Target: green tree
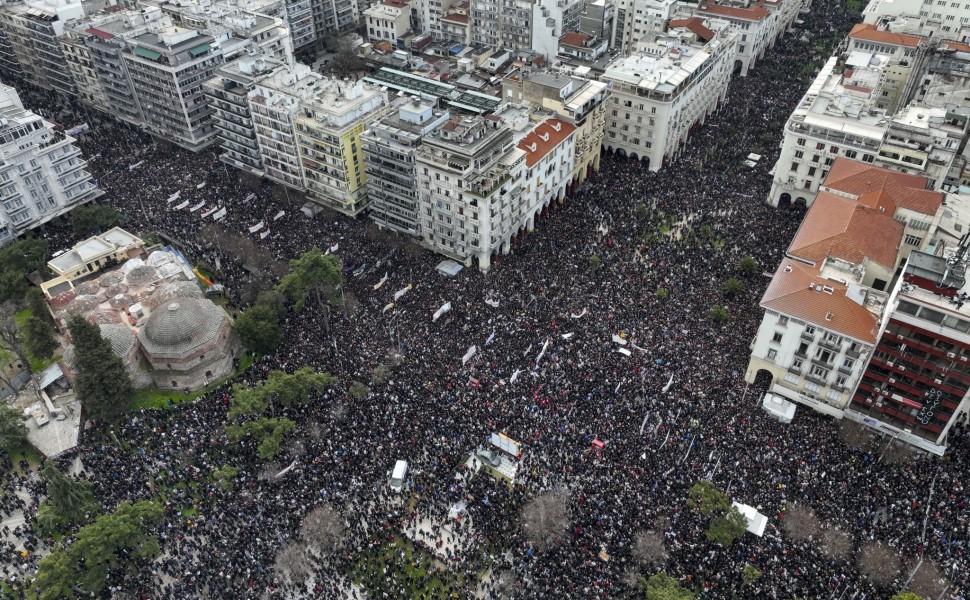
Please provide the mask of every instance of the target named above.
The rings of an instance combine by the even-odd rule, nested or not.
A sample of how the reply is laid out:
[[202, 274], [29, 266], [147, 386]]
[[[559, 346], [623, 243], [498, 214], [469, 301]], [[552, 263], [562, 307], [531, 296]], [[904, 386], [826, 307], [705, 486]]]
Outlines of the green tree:
[[719, 490], [709, 481], [703, 480], [694, 484], [689, 491], [689, 499], [687, 503], [690, 507], [698, 509], [703, 515], [708, 516], [722, 513], [730, 508], [731, 504], [727, 496]]
[[902, 592], [892, 596], [891, 600], [924, 600], [920, 596], [914, 593], [910, 592]]
[[343, 283], [340, 260], [336, 255], [324, 255], [319, 248], [315, 247], [289, 262], [290, 272], [282, 278], [276, 289], [279, 293], [292, 301], [296, 310], [301, 311], [307, 298], [312, 294], [321, 306], [323, 303], [320, 295], [322, 291], [328, 290], [328, 299], [331, 304], [338, 304], [340, 296], [335, 290]]
[[9, 451], [23, 444], [27, 439], [27, 430], [24, 422], [25, 418], [21, 411], [20, 412], [4, 402], [0, 406], [0, 451]]
[[234, 386], [230, 409], [228, 415], [230, 421], [240, 417], [265, 413], [267, 409], [274, 410], [276, 405], [287, 407], [305, 405], [333, 384], [337, 380], [328, 373], [317, 373], [310, 367], [302, 367], [290, 375], [278, 370], [271, 371], [266, 380], [253, 385], [238, 384]]
[[72, 228], [77, 236], [84, 237], [101, 233], [122, 223], [123, 219], [122, 215], [109, 206], [97, 204], [87, 204], [74, 208], [70, 213], [70, 220]]
[[731, 316], [727, 308], [719, 306], [715, 306], [710, 309], [708, 313], [709, 318], [715, 325], [724, 325], [730, 320]]
[[650, 577], [646, 582], [645, 596], [647, 600], [691, 600], [697, 596], [694, 592], [681, 586], [678, 580], [668, 575], [664, 572], [660, 572]]
[[141, 501], [134, 504], [123, 503], [112, 513], [100, 516], [92, 523], [81, 528], [70, 545], [57, 547], [40, 562], [36, 582], [40, 600], [73, 599], [79, 591], [82, 596], [98, 596], [109, 583], [113, 575], [132, 569], [136, 570], [146, 567], [148, 561], [156, 556], [160, 550], [156, 536], [150, 532], [161, 522], [163, 514], [162, 505], [149, 501]]
[[591, 254], [589, 258], [589, 264], [591, 268], [595, 270], [599, 269], [602, 265], [602, 260], [595, 254]]
[[736, 277], [731, 277], [724, 281], [722, 285], [722, 292], [725, 296], [730, 298], [741, 294], [744, 290], [744, 283]]
[[232, 481], [238, 474], [239, 469], [229, 464], [224, 464], [221, 468], [214, 470], [212, 474], [217, 486], [224, 491], [230, 491], [233, 487], [233, 483]]
[[371, 370], [371, 381], [376, 385], [381, 385], [389, 379], [392, 373], [391, 369], [386, 364], [379, 364]]
[[17, 322], [17, 308], [11, 301], [0, 303], [0, 351], [15, 355], [26, 371], [30, 372], [30, 363], [26, 348], [24, 333]]
[[758, 569], [752, 565], [746, 564], [743, 568], [742, 573], [745, 583], [750, 585], [762, 577], [762, 572]]
[[637, 220], [642, 220], [646, 219], [649, 214], [648, 209], [646, 205], [642, 203], [638, 203], [635, 207], [634, 214]]
[[350, 395], [354, 398], [358, 400], [362, 400], [366, 398], [370, 392], [370, 388], [366, 385], [360, 382], [354, 382], [351, 386], [349, 390]]
[[234, 443], [238, 443], [248, 439], [257, 442], [257, 451], [259, 456], [264, 459], [269, 459], [278, 455], [282, 448], [283, 437], [293, 432], [295, 428], [294, 422], [285, 418], [268, 418], [264, 417], [251, 421], [227, 426], [226, 430], [229, 440]]
[[746, 531], [747, 520], [743, 515], [736, 507], [732, 506], [720, 516], [714, 518], [705, 533], [706, 538], [710, 541], [717, 543], [723, 546], [729, 546]]
[[665, 300], [669, 297], [669, 293], [667, 289], [662, 287], [658, 287], [655, 293], [656, 298], [659, 300]]
[[45, 240], [32, 237], [26, 237], [0, 248], [0, 301], [13, 301], [18, 303], [23, 299], [29, 288], [29, 282], [26, 277], [34, 271], [39, 271], [42, 276], [46, 276], [49, 272], [46, 265], [49, 254], [49, 243]]
[[26, 303], [32, 316], [39, 318], [48, 323], [54, 325], [45, 295], [38, 287], [30, 287], [26, 293]]
[[89, 415], [99, 419], [111, 420], [121, 415], [125, 410], [132, 394], [131, 382], [120, 358], [114, 353], [110, 342], [102, 337], [98, 326], [86, 320], [83, 316], [75, 315], [68, 323], [75, 351], [75, 387], [79, 401]]
[[751, 275], [757, 271], [758, 265], [754, 258], [749, 255], [738, 260], [736, 267], [738, 271], [744, 275]]
[[39, 473], [47, 486], [47, 500], [41, 507], [38, 520], [42, 530], [49, 534], [86, 522], [100, 511], [100, 505], [94, 496], [91, 482], [73, 479], [64, 474], [52, 461], [48, 461]]
[[29, 355], [36, 359], [47, 359], [52, 357], [59, 346], [54, 330], [49, 320], [32, 315], [26, 319], [23, 330], [24, 342], [24, 348]]
[[270, 307], [260, 305], [256, 305], [247, 310], [235, 320], [233, 326], [243, 344], [250, 350], [259, 354], [268, 354], [276, 350], [283, 340], [283, 332], [277, 316]]

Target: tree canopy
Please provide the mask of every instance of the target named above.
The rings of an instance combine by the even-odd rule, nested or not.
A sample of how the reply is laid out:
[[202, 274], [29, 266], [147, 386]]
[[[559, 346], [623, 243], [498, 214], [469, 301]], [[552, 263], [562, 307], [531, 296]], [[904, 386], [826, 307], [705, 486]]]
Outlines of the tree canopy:
[[681, 586], [678, 580], [668, 575], [664, 572], [660, 572], [647, 579], [646, 586], [646, 600], [691, 600], [697, 596], [694, 592]]
[[27, 275], [36, 270], [44, 274], [48, 272], [46, 264], [49, 254], [49, 245], [47, 241], [39, 238], [25, 237], [13, 243], [3, 246], [0, 250], [0, 301], [8, 301], [21, 302], [29, 287]]
[[333, 289], [342, 284], [344, 280], [341, 270], [341, 264], [339, 258], [333, 254], [325, 255], [319, 248], [315, 247], [289, 262], [290, 272], [282, 278], [276, 289], [280, 293], [292, 301], [296, 310], [301, 311], [307, 298], [313, 293], [318, 303], [322, 303], [320, 293], [325, 286], [331, 288], [328, 299], [332, 303], [336, 304], [339, 300], [339, 294], [335, 294]]
[[254, 385], [238, 384], [233, 387], [233, 396], [228, 416], [231, 421], [243, 416], [263, 414], [269, 408], [278, 405], [285, 407], [304, 405], [311, 401], [314, 396], [319, 395], [337, 380], [328, 373], [318, 373], [308, 366], [289, 374], [277, 370], [271, 371], [267, 379]]
[[85, 237], [103, 232], [122, 223], [123, 219], [122, 215], [109, 206], [91, 203], [76, 207], [70, 212], [70, 222], [75, 233], [81, 237]]
[[260, 354], [269, 354], [278, 348], [283, 339], [283, 332], [277, 316], [269, 306], [257, 305], [247, 310], [234, 321], [234, 328], [243, 344], [250, 350]]
[[22, 413], [4, 402], [0, 404], [0, 451], [9, 451], [19, 446], [25, 442], [27, 438], [27, 431], [24, 421], [25, 419]]
[[704, 516], [710, 516], [727, 510], [730, 506], [730, 502], [727, 496], [719, 490], [709, 481], [703, 480], [694, 484], [689, 491], [689, 496], [688, 505], [693, 508], [697, 508]]
[[291, 420], [286, 418], [263, 418], [227, 426], [226, 430], [229, 440], [234, 443], [238, 443], [246, 439], [250, 439], [257, 442], [257, 452], [261, 459], [272, 459], [281, 452], [283, 437], [293, 432], [296, 424]]
[[48, 461], [39, 473], [47, 486], [47, 500], [41, 507], [38, 520], [42, 530], [49, 533], [86, 522], [100, 511], [100, 505], [94, 496], [91, 482], [71, 479], [59, 469], [53, 461]]
[[80, 529], [71, 545], [57, 547], [39, 563], [36, 586], [40, 590], [38, 600], [59, 600], [65, 598], [74, 599], [77, 594], [97, 596], [109, 583], [112, 577], [129, 567], [137, 568], [144, 566], [145, 562], [159, 554], [158, 538], [150, 532], [161, 521], [163, 514], [162, 505], [149, 501], [141, 501], [134, 504], [124, 502], [112, 513], [100, 516], [92, 523]]
[[100, 419], [111, 420], [121, 415], [125, 410], [132, 394], [131, 382], [121, 360], [113, 351], [110, 342], [102, 337], [98, 326], [88, 321], [80, 315], [75, 315], [68, 323], [75, 350], [75, 388], [80, 402], [89, 415]]

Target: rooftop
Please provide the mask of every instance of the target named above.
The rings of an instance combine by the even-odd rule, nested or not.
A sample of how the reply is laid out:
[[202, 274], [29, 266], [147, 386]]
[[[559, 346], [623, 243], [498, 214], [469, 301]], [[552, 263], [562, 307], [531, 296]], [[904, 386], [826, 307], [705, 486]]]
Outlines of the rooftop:
[[679, 85], [690, 77], [711, 56], [699, 45], [684, 43], [677, 37], [666, 35], [656, 35], [653, 39], [642, 45], [642, 49], [628, 56], [619, 58], [608, 66], [602, 77], [652, 91], [663, 93], [672, 93]]
[[725, 4], [719, 4], [712, 2], [704, 2], [698, 5], [699, 14], [710, 14], [730, 18], [754, 21], [759, 21], [764, 19], [769, 16], [770, 12], [760, 3], [754, 3], [747, 7], [741, 7], [729, 6]]
[[116, 226], [115, 228], [77, 243], [73, 248], [54, 257], [48, 262], [48, 266], [55, 272], [63, 273], [68, 272], [98, 258], [123, 250], [144, 246], [144, 242], [136, 236]]
[[859, 65], [842, 72], [838, 66], [839, 56], [831, 57], [814, 80], [799, 105], [792, 114], [793, 127], [798, 130], [800, 123], [846, 134], [881, 141], [887, 126], [888, 120], [884, 110], [874, 109], [875, 95], [883, 70], [889, 63], [889, 57], [865, 53], [853, 53], [850, 57]]
[[857, 39], [890, 45], [909, 47], [915, 48], [921, 42], [923, 38], [878, 29], [876, 25], [865, 23], [859, 23], [854, 26], [847, 36], [851, 39]]
[[594, 39], [594, 37], [580, 32], [567, 32], [561, 36], [559, 44], [577, 47], [585, 47], [586, 43]]
[[821, 187], [852, 195], [861, 203], [894, 215], [898, 207], [928, 215], [935, 215], [943, 202], [945, 194], [927, 189], [929, 182], [927, 178], [917, 175], [911, 175], [861, 162], [839, 157], [834, 163]]
[[696, 35], [700, 39], [705, 42], [713, 39], [716, 35], [712, 30], [705, 26], [703, 20], [699, 17], [692, 17], [685, 19], [673, 19], [669, 22], [668, 27], [670, 29], [683, 28], [687, 29]]
[[517, 147], [526, 153], [526, 165], [530, 168], [541, 161], [546, 155], [570, 136], [576, 130], [575, 126], [558, 119], [550, 118], [540, 124], [518, 142]]
[[813, 267], [793, 259], [785, 258], [775, 273], [761, 301], [763, 308], [781, 313], [870, 344], [876, 341], [879, 323], [876, 316], [863, 306], [865, 296], [859, 296], [857, 286], [852, 287], [822, 276], [819, 267]]

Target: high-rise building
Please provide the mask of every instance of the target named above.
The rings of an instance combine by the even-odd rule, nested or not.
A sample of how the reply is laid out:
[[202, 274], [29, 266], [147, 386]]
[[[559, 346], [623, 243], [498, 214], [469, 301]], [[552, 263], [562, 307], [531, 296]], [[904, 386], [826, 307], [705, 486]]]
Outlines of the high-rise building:
[[55, 130], [52, 124], [24, 108], [16, 91], [10, 87], [0, 83], [0, 244], [69, 211], [74, 207], [89, 202], [103, 194], [85, 169], [86, 163], [73, 138]]
[[[0, 6], [0, 29], [4, 29], [5, 39], [0, 45], [0, 52], [7, 53], [1, 62], [8, 65], [15, 62], [19, 65], [20, 75], [30, 83], [69, 96], [75, 95], [76, 91], [71, 71], [65, 68], [65, 56], [58, 38], [64, 34], [65, 21], [85, 16], [81, 3], [66, 0], [31, 0], [23, 3], [10, 3]], [[8, 66], [8, 73], [17, 68]]]

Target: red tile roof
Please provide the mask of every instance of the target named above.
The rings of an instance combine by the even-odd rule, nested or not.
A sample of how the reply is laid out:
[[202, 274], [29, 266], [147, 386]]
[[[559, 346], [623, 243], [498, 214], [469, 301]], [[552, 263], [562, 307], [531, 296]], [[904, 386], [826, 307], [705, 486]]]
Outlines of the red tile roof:
[[593, 39], [592, 36], [579, 32], [567, 32], [560, 37], [560, 44], [577, 47], [585, 47], [586, 42]]
[[704, 13], [713, 14], [726, 17], [761, 21], [771, 13], [760, 4], [754, 4], [747, 8], [740, 8], [724, 6], [708, 2], [699, 5], [699, 10]]
[[928, 181], [924, 176], [906, 174], [841, 157], [835, 161], [825, 180], [823, 186], [853, 195], [862, 203], [873, 208], [881, 209], [892, 215], [899, 207], [929, 215], [936, 215], [945, 197], [942, 193], [927, 189]]
[[116, 36], [108, 32], [92, 27], [86, 30], [88, 34], [89, 33], [103, 39], [111, 39]]
[[851, 199], [838, 196], [828, 192], [820, 192], [802, 222], [788, 250], [789, 254], [819, 265], [828, 257], [840, 258], [855, 264], [861, 264], [866, 257], [890, 270], [894, 269], [904, 233], [904, 224], [893, 218], [891, 212], [882, 212]]
[[452, 13], [441, 18], [441, 20], [461, 24], [468, 24], [470, 18], [466, 15], [457, 13]]
[[944, 45], [949, 48], [955, 50], [962, 52], [970, 52], [970, 45], [958, 42], [947, 40], [941, 40]]
[[687, 29], [694, 33], [697, 37], [703, 41], [713, 40], [716, 34], [711, 30], [705, 26], [702, 19], [698, 17], [692, 17], [687, 19], [674, 19], [669, 22], [669, 28], [677, 28], [682, 27]]
[[858, 39], [880, 43], [899, 46], [916, 47], [923, 38], [904, 34], [892, 33], [893, 32], [879, 30], [875, 25], [864, 23], [859, 23], [853, 27], [848, 36], [853, 39]]
[[540, 162], [542, 158], [567, 138], [576, 130], [575, 126], [558, 119], [550, 118], [539, 125], [531, 132], [519, 141], [517, 147], [526, 152], [526, 161], [527, 167], [531, 167]]
[[874, 343], [878, 332], [878, 322], [875, 316], [859, 304], [846, 296], [847, 286], [821, 277], [818, 268], [787, 258], [782, 261], [761, 301], [761, 306], [867, 343]]

